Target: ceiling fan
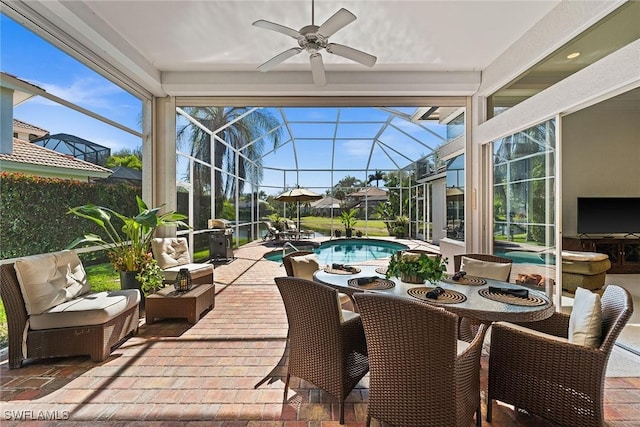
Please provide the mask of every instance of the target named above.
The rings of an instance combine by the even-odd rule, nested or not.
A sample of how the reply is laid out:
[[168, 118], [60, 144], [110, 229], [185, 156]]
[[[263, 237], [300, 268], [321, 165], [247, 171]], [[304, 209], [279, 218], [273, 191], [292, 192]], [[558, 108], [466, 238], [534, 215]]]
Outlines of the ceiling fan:
[[334, 43], [329, 43], [328, 38], [347, 25], [356, 20], [356, 16], [348, 10], [342, 8], [329, 18], [320, 26], [314, 24], [314, 0], [312, 0], [312, 8], [311, 25], [304, 26], [298, 31], [288, 27], [265, 20], [254, 21], [254, 26], [278, 32], [289, 36], [297, 40], [299, 46], [286, 50], [267, 61], [258, 67], [259, 71], [267, 72], [279, 64], [305, 50], [309, 53], [311, 67], [314, 83], [318, 86], [326, 86], [326, 77], [322, 57], [320, 52], [323, 48], [328, 52], [372, 68], [378, 58], [374, 56], [350, 47]]

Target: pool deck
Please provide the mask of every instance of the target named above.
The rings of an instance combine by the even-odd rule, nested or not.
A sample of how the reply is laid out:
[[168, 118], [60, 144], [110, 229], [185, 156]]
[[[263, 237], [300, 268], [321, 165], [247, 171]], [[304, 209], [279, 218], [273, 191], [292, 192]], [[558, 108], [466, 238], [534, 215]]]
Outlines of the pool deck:
[[[139, 334], [126, 341], [103, 363], [93, 363], [87, 356], [33, 361], [20, 369], [9, 370], [6, 361], [0, 364], [2, 425], [63, 425], [158, 426], [198, 425], [220, 427], [338, 427], [338, 405], [333, 399], [305, 381], [293, 379], [287, 401], [283, 403], [283, 376], [286, 371], [285, 351], [287, 323], [284, 307], [272, 278], [285, 275], [284, 267], [276, 262], [265, 260], [262, 255], [275, 249], [273, 245], [254, 242], [236, 250], [234, 260], [215, 269], [216, 305], [195, 326], [178, 319], [165, 319], [148, 326], [141, 317]], [[607, 425], [616, 427], [640, 425], [640, 374], [639, 377], [607, 377], [605, 381], [605, 414]], [[482, 356], [481, 383], [483, 424], [487, 426], [552, 426], [540, 418], [517, 413], [508, 405], [494, 405], [493, 423], [484, 421], [487, 366], [487, 353]], [[345, 426], [364, 427], [366, 417], [368, 388], [368, 374], [348, 397], [345, 407]], [[412, 248], [423, 242], [405, 241]], [[38, 417], [50, 420], [41, 423], [31, 421]], [[385, 265], [385, 260], [370, 263]], [[263, 385], [253, 387], [264, 379]], [[372, 427], [381, 425], [374, 421]]]

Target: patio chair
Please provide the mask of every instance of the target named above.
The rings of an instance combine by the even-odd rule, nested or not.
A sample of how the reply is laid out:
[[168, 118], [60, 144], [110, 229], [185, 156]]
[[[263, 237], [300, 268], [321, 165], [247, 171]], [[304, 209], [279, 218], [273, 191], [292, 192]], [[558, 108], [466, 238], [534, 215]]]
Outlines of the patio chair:
[[362, 320], [368, 347], [370, 366], [369, 402], [366, 425], [370, 426], [372, 418], [397, 426], [409, 427], [444, 426], [469, 426], [475, 414], [477, 426], [481, 424], [480, 385], [480, 357], [487, 325], [481, 325], [471, 344], [457, 339], [457, 315], [440, 308], [422, 302], [390, 295], [363, 292], [354, 295]]
[[344, 403], [346, 398], [361, 379], [365, 376], [369, 369], [366, 343], [360, 317], [357, 313], [339, 309], [338, 291], [326, 285], [299, 278], [287, 277], [277, 277], [275, 281], [283, 299], [289, 326], [289, 354], [287, 372], [284, 390], [284, 403], [287, 399], [290, 377], [294, 376], [312, 383], [339, 401], [339, 423], [344, 425]]
[[466, 270], [468, 275], [504, 281], [509, 282], [510, 278], [511, 266], [513, 262], [511, 259], [489, 254], [482, 254], [473, 253], [469, 254], [459, 254], [454, 256], [454, 271], [457, 272], [461, 269]]
[[[629, 292], [620, 286], [607, 285], [601, 298], [594, 294], [593, 301], [601, 301], [601, 311], [595, 304], [595, 311], [583, 310], [584, 305], [576, 298], [571, 316], [558, 312], [545, 320], [517, 325], [503, 322], [495, 323], [492, 328], [488, 378], [487, 421], [491, 421], [493, 400], [499, 400], [540, 416], [564, 426], [604, 426], [603, 402], [604, 383], [607, 364], [616, 339], [633, 313], [633, 302]], [[573, 333], [581, 321], [575, 318], [592, 319], [594, 314], [602, 317], [595, 329], [601, 329], [601, 333], [596, 338], [594, 348], [587, 342], [581, 344]]]
[[159, 266], [163, 271], [164, 281], [172, 283], [176, 280], [178, 273], [181, 269], [187, 269], [193, 283], [196, 284], [213, 284], [214, 272], [213, 265], [206, 263], [192, 263], [189, 251], [187, 239], [183, 237], [175, 238], [154, 238], [151, 242], [152, 253]]
[[[454, 256], [454, 272], [462, 270], [466, 271], [469, 276], [473, 276], [504, 281], [509, 283], [511, 269], [513, 261], [511, 259], [489, 254], [469, 253], [471, 254], [459, 254]], [[480, 322], [476, 320], [464, 317], [460, 319], [459, 331], [461, 339], [468, 340], [472, 339], [476, 334]]]
[[[297, 277], [312, 281], [314, 280], [313, 273], [320, 268], [315, 253], [312, 251], [296, 251], [284, 256], [282, 260], [288, 277]], [[339, 293], [341, 308], [346, 310], [355, 311], [355, 306], [353, 301], [349, 295], [344, 293]]]
[[275, 228], [271, 222], [267, 221], [264, 222], [267, 231], [266, 233], [263, 237], [263, 241], [270, 239], [277, 240], [279, 240], [281, 236], [280, 235], [280, 231]]

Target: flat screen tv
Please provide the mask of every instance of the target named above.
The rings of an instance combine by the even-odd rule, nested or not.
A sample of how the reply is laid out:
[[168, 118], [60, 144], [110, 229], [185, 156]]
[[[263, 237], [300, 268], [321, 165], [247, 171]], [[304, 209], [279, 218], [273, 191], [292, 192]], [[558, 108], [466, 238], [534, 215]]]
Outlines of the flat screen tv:
[[580, 234], [594, 234], [598, 235], [607, 234], [640, 234], [640, 197], [578, 197], [577, 202], [577, 232]]

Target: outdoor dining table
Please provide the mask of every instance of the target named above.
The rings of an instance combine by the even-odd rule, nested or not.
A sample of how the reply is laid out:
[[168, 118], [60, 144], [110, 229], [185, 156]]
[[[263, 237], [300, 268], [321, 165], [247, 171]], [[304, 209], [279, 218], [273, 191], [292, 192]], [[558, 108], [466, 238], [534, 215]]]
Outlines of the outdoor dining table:
[[[378, 292], [421, 301], [441, 307], [462, 317], [475, 319], [484, 323], [489, 323], [497, 321], [520, 322], [528, 322], [542, 320], [551, 316], [555, 309], [550, 299], [542, 292], [514, 284], [490, 279], [468, 277], [456, 284], [448, 275], [445, 280], [441, 281], [436, 285], [447, 291], [448, 298], [429, 299], [424, 297], [426, 290], [435, 287], [429, 283], [422, 284], [406, 283], [395, 277], [379, 282], [383, 285], [376, 289], [367, 288], [367, 286], [357, 286], [352, 279], [377, 276], [381, 279], [385, 279], [384, 268], [365, 265], [357, 265], [358, 273], [348, 274], [334, 270], [328, 267], [317, 270], [313, 276], [315, 281], [325, 284], [351, 295], [357, 292]], [[522, 298], [489, 292], [489, 287], [494, 287], [502, 289], [523, 290], [528, 290], [528, 298]]]

